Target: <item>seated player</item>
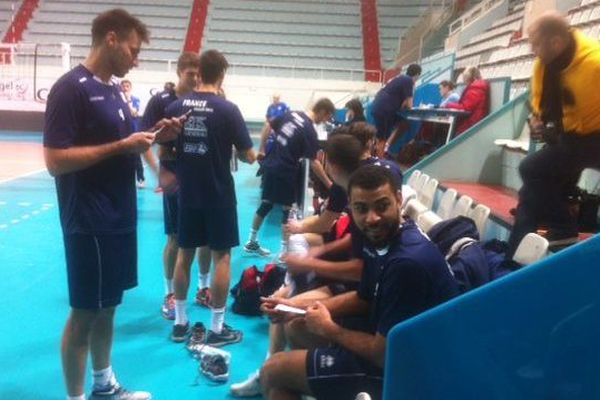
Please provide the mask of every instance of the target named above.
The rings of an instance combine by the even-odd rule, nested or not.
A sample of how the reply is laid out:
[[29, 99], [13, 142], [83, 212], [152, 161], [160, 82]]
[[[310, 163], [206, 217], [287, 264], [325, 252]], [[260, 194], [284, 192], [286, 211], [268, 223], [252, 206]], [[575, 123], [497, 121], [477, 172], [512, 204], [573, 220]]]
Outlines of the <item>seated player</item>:
[[[457, 286], [443, 257], [433, 243], [410, 221], [402, 221], [400, 215], [401, 198], [393, 175], [387, 169], [376, 166], [366, 166], [355, 172], [349, 181], [349, 195], [353, 219], [363, 239], [364, 246], [362, 256], [365, 264], [358, 290], [313, 303], [274, 298], [264, 299], [265, 308], [273, 319], [291, 319], [298, 334], [312, 337], [311, 350], [296, 350], [278, 353], [269, 358], [260, 372], [260, 381], [265, 399], [299, 399], [306, 394], [321, 399], [352, 399], [358, 392], [369, 392], [374, 399], [381, 399], [385, 361], [386, 338], [390, 330], [398, 323], [446, 301], [458, 294]], [[346, 328], [334, 319], [342, 315], [365, 318], [360, 330]], [[306, 316], [292, 315], [274, 309], [279, 303], [306, 309]]]

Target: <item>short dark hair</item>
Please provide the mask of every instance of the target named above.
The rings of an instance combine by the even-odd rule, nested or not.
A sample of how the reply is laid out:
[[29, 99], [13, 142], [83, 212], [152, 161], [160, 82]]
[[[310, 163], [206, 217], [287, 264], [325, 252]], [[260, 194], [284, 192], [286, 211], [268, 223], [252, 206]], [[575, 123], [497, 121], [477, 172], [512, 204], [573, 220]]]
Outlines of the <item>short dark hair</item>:
[[92, 23], [92, 46], [99, 46], [108, 32], [114, 32], [120, 41], [126, 40], [130, 33], [135, 30], [142, 41], [145, 43], [149, 43], [149, 32], [145, 24], [135, 17], [130, 14], [125, 10], [120, 8], [115, 8], [102, 13], [95, 17]]
[[394, 176], [391, 171], [384, 167], [376, 165], [367, 165], [359, 168], [351, 175], [348, 186], [348, 196], [352, 197], [352, 188], [357, 187], [367, 190], [374, 190], [384, 185], [388, 184], [394, 194], [399, 190]]
[[407, 68], [406, 76], [407, 75], [413, 77], [417, 76], [421, 74], [422, 70], [421, 66], [417, 64], [410, 64]]
[[199, 69], [200, 65], [200, 56], [194, 52], [190, 52], [186, 51], [181, 54], [178, 59], [177, 64], [177, 71], [180, 72], [188, 68], [195, 68]]
[[456, 85], [452, 82], [448, 80], [444, 80], [440, 82], [440, 86], [443, 86], [450, 89], [451, 90], [455, 89]]
[[200, 76], [203, 83], [208, 84], [215, 84], [223, 76], [229, 65], [224, 55], [217, 50], [211, 49], [211, 50], [204, 51], [200, 57]]
[[358, 139], [348, 134], [341, 133], [332, 136], [328, 138], [326, 145], [327, 162], [334, 164], [342, 169], [347, 173], [351, 173], [358, 169], [360, 165], [361, 156], [363, 151], [362, 147]]
[[316, 113], [323, 111], [327, 112], [329, 114], [333, 115], [335, 112], [335, 106], [331, 100], [327, 98], [321, 98], [316, 102], [312, 108], [312, 111]]
[[126, 79], [122, 79], [120, 82], [121, 85], [127, 83], [131, 85], [132, 84], [130, 80]]
[[363, 116], [364, 118], [364, 110], [362, 102], [357, 98], [354, 98], [350, 100], [345, 104], [345, 108], [352, 110], [355, 116]]
[[358, 122], [350, 125], [348, 132], [351, 135], [357, 138], [363, 147], [363, 151], [368, 149], [371, 142], [375, 137], [377, 132], [376, 128], [372, 125], [365, 122]]

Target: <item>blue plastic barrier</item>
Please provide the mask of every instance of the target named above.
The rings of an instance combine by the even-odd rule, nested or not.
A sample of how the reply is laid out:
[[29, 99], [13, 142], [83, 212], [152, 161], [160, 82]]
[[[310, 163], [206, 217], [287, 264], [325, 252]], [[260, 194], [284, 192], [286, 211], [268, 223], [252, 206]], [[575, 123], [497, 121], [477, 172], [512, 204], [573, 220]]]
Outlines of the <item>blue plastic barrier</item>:
[[517, 400], [548, 399], [600, 399], [600, 267], [600, 236], [596, 235], [588, 240], [460, 297], [396, 326], [388, 336], [387, 345], [384, 399], [436, 400], [503, 399]]

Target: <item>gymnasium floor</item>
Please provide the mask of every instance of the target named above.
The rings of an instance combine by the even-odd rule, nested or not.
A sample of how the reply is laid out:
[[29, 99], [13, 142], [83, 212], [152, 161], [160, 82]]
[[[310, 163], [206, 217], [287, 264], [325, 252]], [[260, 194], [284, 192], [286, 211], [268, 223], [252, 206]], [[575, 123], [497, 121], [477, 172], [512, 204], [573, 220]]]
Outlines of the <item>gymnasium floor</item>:
[[[0, 361], [3, 366], [0, 376], [0, 400], [63, 400], [65, 396], [59, 353], [62, 330], [69, 311], [62, 239], [53, 180], [43, 167], [41, 135], [0, 132], [0, 291], [5, 297], [0, 309], [4, 316], [0, 328]], [[244, 331], [243, 342], [223, 348], [233, 353], [229, 380], [226, 385], [216, 385], [198, 374], [198, 363], [188, 353], [183, 344], [175, 344], [168, 339], [173, 323], [162, 318], [159, 311], [164, 291], [161, 255], [165, 240], [163, 232], [161, 196], [153, 191], [157, 181], [148, 170], [146, 189], [138, 190], [139, 286], [127, 293], [117, 314], [113, 355], [113, 366], [121, 383], [127, 388], [147, 390], [153, 393], [153, 399], [195, 399], [212, 400], [228, 398], [229, 384], [243, 380], [263, 362], [267, 346], [268, 323], [265, 318], [239, 316], [228, 311], [226, 321], [234, 327]], [[241, 243], [246, 241], [252, 217], [259, 200], [259, 182], [255, 175], [257, 167], [240, 163], [240, 169], [235, 174]], [[280, 212], [273, 211], [260, 235], [261, 243], [276, 253], [278, 249]], [[248, 256], [238, 247], [232, 253], [232, 285], [237, 281], [243, 268], [253, 264], [261, 266], [271, 260]], [[189, 308], [190, 320], [210, 323], [210, 312], [193, 304]], [[191, 303], [197, 286], [194, 278], [189, 297]], [[86, 386], [88, 395], [91, 384], [91, 373], [87, 374]], [[197, 277], [195, 265], [192, 276]]]

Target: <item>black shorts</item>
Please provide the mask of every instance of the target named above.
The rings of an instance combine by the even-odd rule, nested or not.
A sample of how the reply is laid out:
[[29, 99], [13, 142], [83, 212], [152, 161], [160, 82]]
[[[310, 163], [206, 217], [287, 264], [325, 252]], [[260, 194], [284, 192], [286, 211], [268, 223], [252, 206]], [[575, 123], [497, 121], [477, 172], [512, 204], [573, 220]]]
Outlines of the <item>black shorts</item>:
[[373, 400], [382, 398], [383, 386], [383, 375], [381, 370], [376, 368], [344, 348], [337, 346], [326, 348], [319, 348], [307, 351], [306, 368], [309, 388], [317, 399], [354, 399], [359, 392], [366, 392], [370, 394]]
[[137, 241], [136, 232], [123, 234], [105, 235], [74, 234], [64, 236], [70, 304], [72, 308], [83, 309], [98, 309], [114, 307], [121, 303], [124, 291], [137, 286]]
[[171, 195], [163, 194], [163, 210], [164, 226], [165, 234], [169, 235], [173, 235], [178, 233], [178, 213], [179, 215], [178, 197], [176, 193]]
[[180, 208], [179, 212], [178, 229], [178, 243], [179, 247], [189, 249], [208, 245], [211, 250], [227, 250], [239, 245], [239, 237], [237, 215], [237, 211], [235, 207], [229, 208], [204, 208], [198, 209], [184, 208]]
[[289, 178], [285, 178], [275, 174], [265, 169], [263, 176], [262, 200], [265, 200], [275, 204], [286, 206], [291, 206], [296, 200], [297, 186], [295, 177]]

